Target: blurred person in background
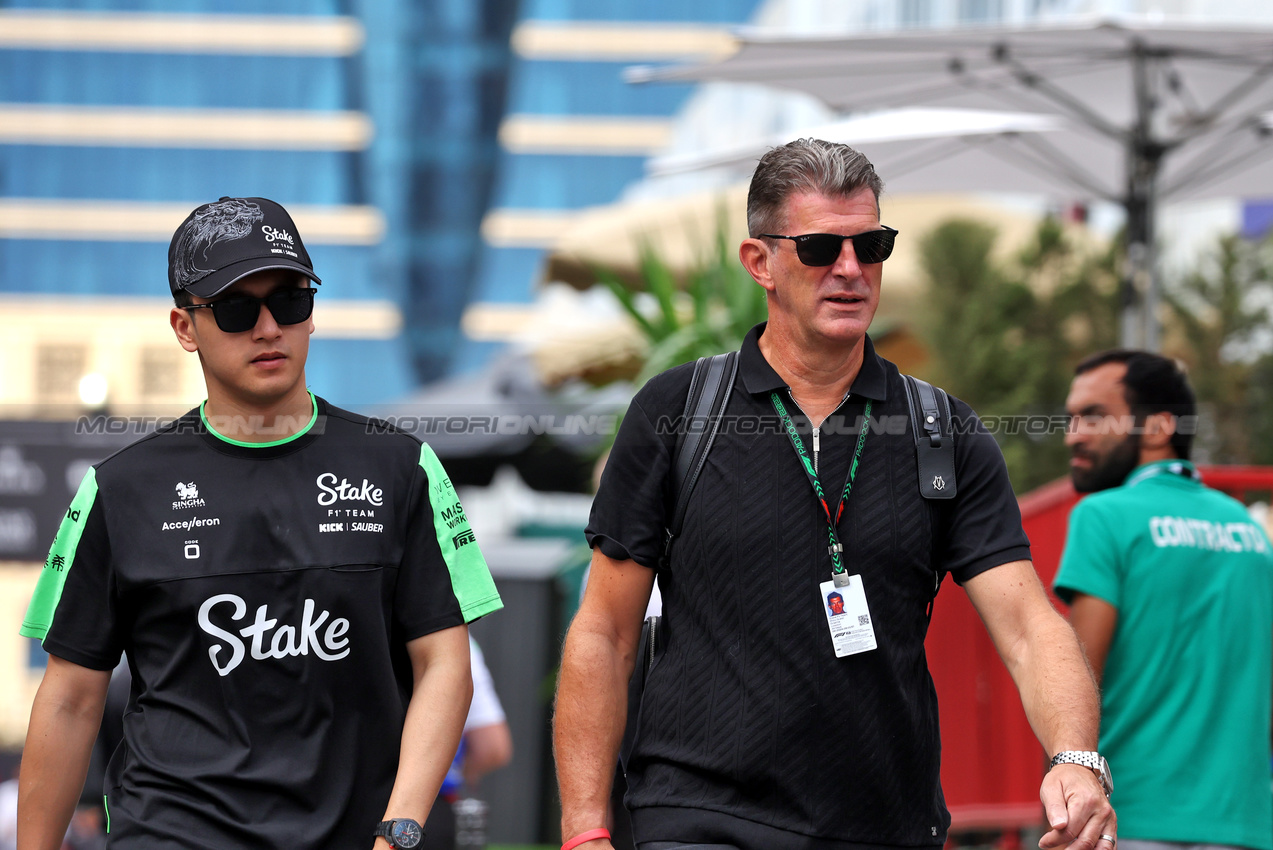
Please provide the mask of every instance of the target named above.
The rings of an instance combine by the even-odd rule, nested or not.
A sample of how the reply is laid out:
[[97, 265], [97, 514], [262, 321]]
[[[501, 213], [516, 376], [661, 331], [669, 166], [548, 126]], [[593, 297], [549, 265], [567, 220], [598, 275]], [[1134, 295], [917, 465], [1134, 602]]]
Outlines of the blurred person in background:
[[1112, 798], [1119, 815], [1121, 850], [1162, 850], [1187, 846], [1273, 848], [1273, 796], [1270, 792], [1270, 725], [1273, 684], [1273, 545], [1240, 502], [1205, 486], [1189, 458], [1197, 417], [1194, 393], [1176, 362], [1150, 352], [1117, 349], [1093, 355], [1078, 365], [1066, 403], [1072, 480], [1077, 491], [1090, 494], [1071, 511], [1066, 547], [1054, 582], [1056, 594], [1071, 605], [1070, 617], [1102, 689], [1101, 747], [1119, 780]]
[[10, 777], [0, 783], [0, 850], [16, 850], [18, 784], [18, 775], [19, 767], [15, 766]]
[[317, 277], [294, 222], [283, 207], [264, 198], [225, 198], [196, 208], [177, 230], [169, 247], [170, 323], [181, 348], [200, 357], [208, 398], [197, 409], [91, 467], [65, 516], [36, 587], [20, 632], [41, 640], [50, 658], [32, 710], [20, 780], [18, 850], [58, 850], [80, 797], [111, 674], [123, 653], [133, 674], [120, 746], [107, 766], [104, 794], [109, 847], [129, 850], [249, 848], [414, 848], [460, 737], [471, 689], [467, 623], [502, 604], [451, 483], [431, 449], [410, 434], [334, 407], [308, 390], [304, 379]]
[[463, 797], [475, 795], [481, 778], [507, 765], [513, 757], [513, 742], [506, 718], [483, 654], [476, 641], [470, 640], [470, 651], [473, 694], [459, 748], [445, 778], [438, 798], [428, 818], [422, 850], [450, 850], [456, 846], [457, 817], [453, 807]]

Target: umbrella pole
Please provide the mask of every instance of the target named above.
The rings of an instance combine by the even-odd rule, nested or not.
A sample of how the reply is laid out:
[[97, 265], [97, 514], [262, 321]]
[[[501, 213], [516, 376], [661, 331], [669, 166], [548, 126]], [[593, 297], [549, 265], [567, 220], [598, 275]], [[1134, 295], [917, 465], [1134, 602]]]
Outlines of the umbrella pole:
[[1156, 241], [1154, 213], [1157, 162], [1150, 167], [1153, 175], [1141, 175], [1147, 179], [1135, 180], [1125, 204], [1126, 216], [1126, 249], [1123, 278], [1120, 284], [1120, 304], [1121, 308], [1120, 345], [1127, 348], [1141, 348], [1151, 351], [1158, 351], [1161, 344], [1158, 318], [1161, 282], [1156, 267]]
[[1145, 349], [1152, 352], [1159, 352], [1161, 347], [1159, 309], [1161, 297], [1161, 282], [1160, 270], [1157, 264], [1156, 218], [1157, 195], [1156, 191], [1157, 177], [1157, 165], [1155, 165], [1155, 176], [1149, 188], [1149, 200], [1146, 206], [1145, 214], [1147, 221], [1145, 227], [1146, 238], [1145, 247], [1146, 258], [1144, 276], [1143, 332]]
[[1123, 279], [1120, 285], [1121, 324], [1119, 341], [1123, 347], [1157, 351], [1160, 346], [1158, 311], [1160, 296], [1155, 247], [1157, 184], [1165, 147], [1153, 138], [1153, 113], [1156, 104], [1150, 88], [1147, 65], [1148, 57], [1142, 45], [1133, 45], [1132, 66], [1137, 118], [1128, 138], [1126, 217], [1126, 254]]

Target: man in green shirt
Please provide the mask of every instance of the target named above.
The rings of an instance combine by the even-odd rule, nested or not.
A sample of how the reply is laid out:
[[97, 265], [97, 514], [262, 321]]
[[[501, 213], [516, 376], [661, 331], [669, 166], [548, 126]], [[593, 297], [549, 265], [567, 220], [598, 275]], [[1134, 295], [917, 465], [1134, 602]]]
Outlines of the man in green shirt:
[[1270, 791], [1270, 721], [1273, 686], [1273, 545], [1239, 502], [1204, 486], [1188, 457], [1197, 419], [1194, 394], [1172, 360], [1145, 352], [1113, 349], [1079, 363], [1067, 402], [1072, 481], [1079, 492], [1093, 492], [1074, 508], [1055, 590], [1071, 607], [1071, 618], [1103, 691], [1100, 745], [1116, 779], [1112, 802], [1118, 814], [1121, 850], [1197, 844], [1273, 849], [1273, 795]]

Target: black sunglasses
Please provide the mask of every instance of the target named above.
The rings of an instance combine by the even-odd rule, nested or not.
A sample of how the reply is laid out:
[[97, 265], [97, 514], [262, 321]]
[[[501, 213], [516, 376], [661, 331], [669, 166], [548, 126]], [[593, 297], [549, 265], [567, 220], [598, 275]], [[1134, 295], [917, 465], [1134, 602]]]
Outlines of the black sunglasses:
[[881, 225], [882, 229], [846, 236], [835, 234], [808, 234], [793, 236], [770, 234], [760, 234], [766, 238], [794, 240], [798, 258], [804, 265], [816, 267], [828, 266], [835, 263], [840, 254], [843, 240], [851, 240], [858, 263], [873, 264], [885, 261], [892, 253], [897, 230]]
[[307, 320], [312, 314], [316, 290], [312, 288], [298, 288], [290, 287], [276, 290], [263, 298], [244, 295], [232, 295], [210, 303], [189, 305], [186, 309], [210, 308], [218, 328], [225, 333], [238, 333], [252, 330], [258, 322], [262, 303], [266, 306], [278, 325], [293, 325]]

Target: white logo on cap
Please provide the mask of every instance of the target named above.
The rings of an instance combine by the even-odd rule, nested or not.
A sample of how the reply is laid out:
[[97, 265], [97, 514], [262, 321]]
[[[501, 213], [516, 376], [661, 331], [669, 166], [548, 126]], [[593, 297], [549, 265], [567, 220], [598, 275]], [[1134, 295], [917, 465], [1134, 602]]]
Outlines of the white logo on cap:
[[295, 244], [293, 238], [286, 230], [277, 230], [268, 225], [262, 225], [262, 231], [265, 235], [266, 241], [272, 243], [276, 241], [284, 241], [291, 245]]

